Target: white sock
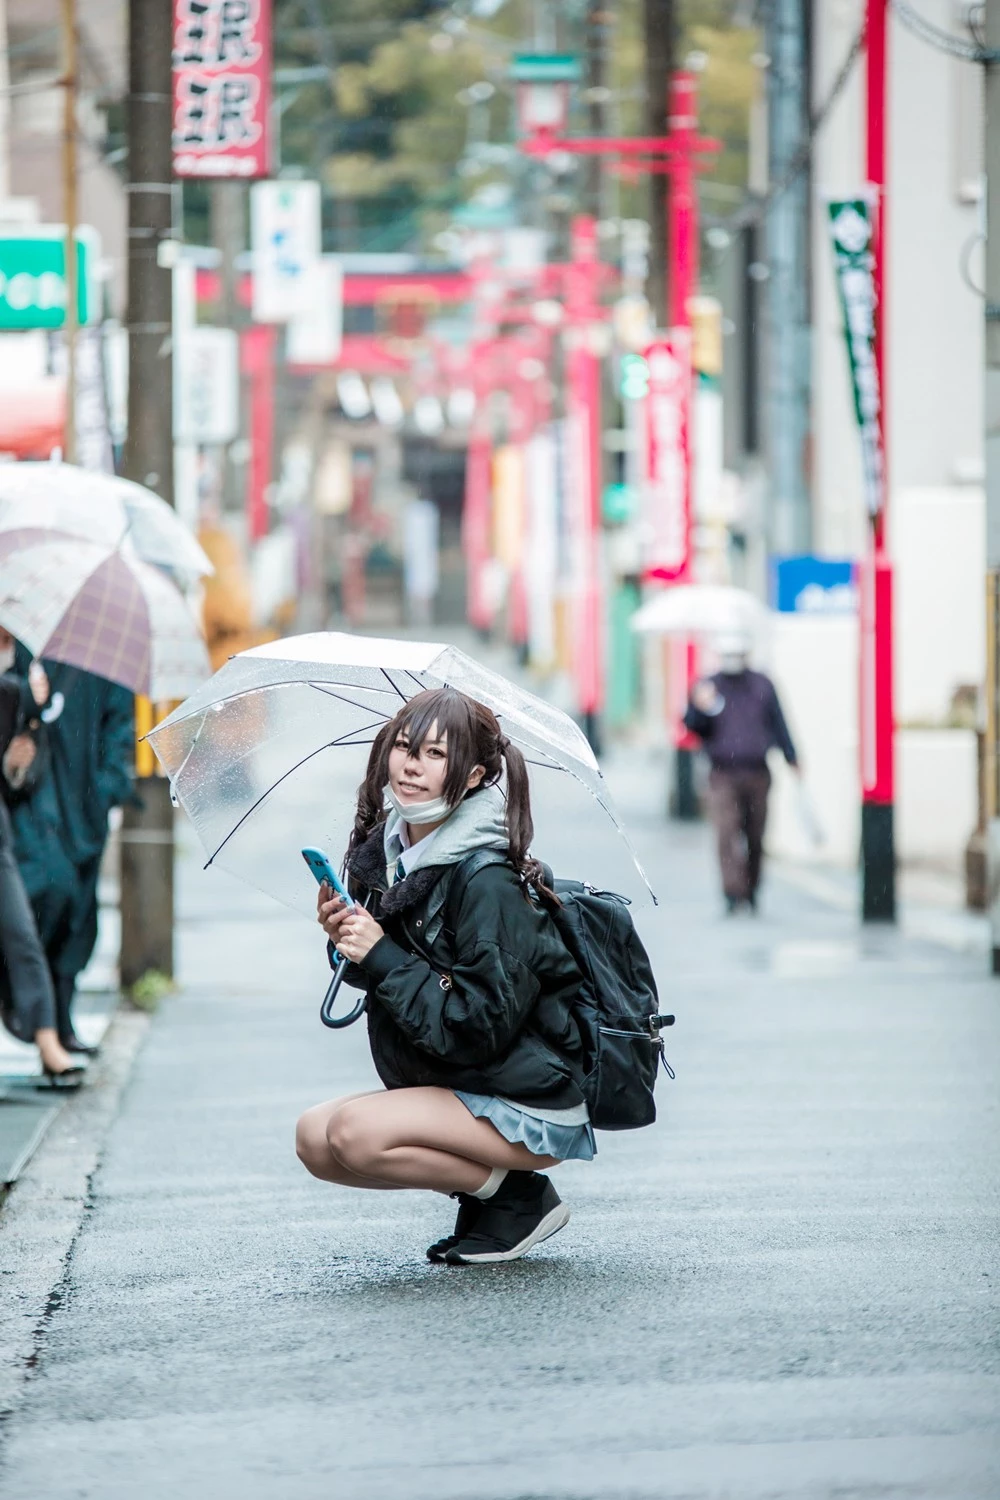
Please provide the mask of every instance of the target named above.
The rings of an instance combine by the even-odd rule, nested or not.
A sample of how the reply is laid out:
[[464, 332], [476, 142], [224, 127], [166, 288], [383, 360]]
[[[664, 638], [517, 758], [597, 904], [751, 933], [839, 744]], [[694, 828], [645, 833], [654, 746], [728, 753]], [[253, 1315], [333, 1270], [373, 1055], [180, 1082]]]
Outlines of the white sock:
[[471, 1196], [481, 1200], [487, 1200], [494, 1196], [507, 1175], [507, 1169], [494, 1168], [485, 1182], [480, 1189], [474, 1191]]

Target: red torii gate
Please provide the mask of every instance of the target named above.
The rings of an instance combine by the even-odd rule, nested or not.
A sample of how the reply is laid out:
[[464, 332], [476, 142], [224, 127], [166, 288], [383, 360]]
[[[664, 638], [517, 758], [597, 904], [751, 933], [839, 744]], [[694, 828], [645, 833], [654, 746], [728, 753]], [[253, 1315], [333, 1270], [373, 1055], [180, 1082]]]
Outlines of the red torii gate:
[[[557, 151], [586, 156], [609, 155], [623, 159], [619, 170], [634, 177], [642, 173], [669, 175], [672, 185], [667, 211], [666, 321], [669, 329], [691, 330], [689, 302], [698, 287], [699, 233], [696, 181], [698, 173], [709, 169], [723, 142], [698, 132], [696, 76], [687, 70], [671, 75], [668, 97], [670, 131], [664, 136], [616, 137], [564, 137], [542, 127], [520, 148], [527, 154], [541, 158]], [[679, 753], [677, 794], [678, 812], [682, 817], [696, 814], [688, 754], [697, 743], [677, 718], [674, 743]], [[681, 582], [689, 578], [691, 566], [691, 469], [689, 444], [686, 456], [683, 505], [685, 544], [683, 564], [669, 572], [669, 582]], [[695, 648], [689, 644], [681, 648], [684, 657], [682, 679], [685, 700], [696, 670]], [[645, 575], [651, 580], [668, 581], [666, 574], [654, 568]], [[686, 358], [690, 360], [690, 337], [688, 333]]]

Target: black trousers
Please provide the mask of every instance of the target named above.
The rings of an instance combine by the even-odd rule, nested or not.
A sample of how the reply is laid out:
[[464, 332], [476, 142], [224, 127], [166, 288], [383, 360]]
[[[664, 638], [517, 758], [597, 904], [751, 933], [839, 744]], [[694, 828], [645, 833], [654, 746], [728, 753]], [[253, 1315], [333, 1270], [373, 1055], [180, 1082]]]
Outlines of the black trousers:
[[0, 799], [0, 1015], [7, 1030], [20, 1040], [31, 1042], [39, 1029], [56, 1027], [56, 1008], [51, 975], [14, 853], [12, 831], [7, 806]]

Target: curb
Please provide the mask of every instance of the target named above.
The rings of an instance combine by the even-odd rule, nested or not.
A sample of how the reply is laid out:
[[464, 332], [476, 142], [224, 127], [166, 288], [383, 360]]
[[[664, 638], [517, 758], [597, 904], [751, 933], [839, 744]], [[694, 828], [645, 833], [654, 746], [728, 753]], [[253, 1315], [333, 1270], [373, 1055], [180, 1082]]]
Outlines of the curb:
[[0, 1208], [0, 1416], [2, 1425], [19, 1405], [43, 1344], [47, 1319], [59, 1299], [59, 1291], [88, 1208], [93, 1177], [100, 1161], [104, 1142], [150, 1024], [148, 1015], [120, 1009], [111, 1020], [97, 1065], [90, 1068], [94, 1080], [64, 1105], [49, 1127], [37, 1151]]

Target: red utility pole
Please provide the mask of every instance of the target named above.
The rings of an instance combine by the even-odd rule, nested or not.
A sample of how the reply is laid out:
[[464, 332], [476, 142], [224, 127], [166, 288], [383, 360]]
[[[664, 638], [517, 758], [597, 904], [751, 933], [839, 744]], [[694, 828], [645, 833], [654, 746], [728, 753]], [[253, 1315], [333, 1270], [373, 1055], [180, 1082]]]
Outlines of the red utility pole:
[[[676, 582], [688, 582], [692, 568], [692, 447], [690, 436], [693, 425], [694, 370], [690, 363], [691, 341], [690, 298], [698, 291], [699, 229], [696, 165], [698, 148], [697, 85], [694, 73], [677, 71], [672, 77], [669, 105], [670, 138], [677, 143], [677, 159], [670, 164], [671, 190], [667, 202], [667, 242], [668, 254], [666, 301], [668, 326], [686, 334], [688, 364], [686, 428], [688, 432], [685, 494], [686, 556]], [[683, 723], [683, 716], [697, 672], [697, 649], [692, 641], [679, 640], [671, 646], [671, 691], [675, 755], [674, 785], [671, 800], [674, 817], [692, 821], [700, 815], [694, 781], [694, 756], [699, 743]]]
[[887, 29], [889, 0], [866, 0], [866, 174], [872, 198], [875, 313], [875, 353], [879, 390], [879, 422], [883, 460], [883, 505], [873, 517], [869, 549], [860, 566], [860, 692], [859, 727], [862, 793], [862, 916], [864, 921], [891, 921], [895, 919], [893, 646], [892, 634], [892, 570], [886, 547], [886, 514], [888, 502], [888, 472], [886, 418], [886, 341], [885, 284], [887, 207], [886, 135]]
[[[529, 155], [544, 156], [554, 151], [590, 156], [606, 154], [623, 158], [621, 170], [631, 176], [639, 173], [666, 174], [672, 178], [667, 210], [667, 326], [679, 331], [689, 359], [690, 298], [698, 287], [698, 214], [696, 178], [721, 148], [720, 141], [698, 134], [695, 75], [679, 71], [670, 80], [669, 103], [670, 132], [662, 136], [632, 137], [559, 137], [551, 130], [540, 129], [520, 147]], [[696, 816], [690, 753], [695, 742], [679, 722], [675, 726], [675, 741], [678, 751], [678, 782], [674, 808], [680, 816]], [[689, 576], [691, 553], [690, 521], [691, 469], [687, 450], [684, 498], [686, 532], [683, 565], [667, 573], [654, 568], [649, 575], [652, 581], [681, 582]], [[678, 653], [678, 686], [682, 681], [685, 694], [694, 674], [694, 647], [683, 644]], [[572, 396], [573, 366], [569, 361], [567, 369]]]
[[594, 331], [604, 316], [597, 300], [601, 269], [597, 246], [597, 221], [590, 215], [578, 215], [571, 225], [571, 261], [566, 269], [565, 300], [567, 325], [566, 382], [567, 455], [571, 473], [569, 499], [572, 506], [575, 598], [574, 661], [579, 709], [587, 737], [595, 752], [599, 750], [598, 721], [604, 702], [603, 599], [600, 556], [601, 503], [601, 411], [600, 356], [594, 345]]

